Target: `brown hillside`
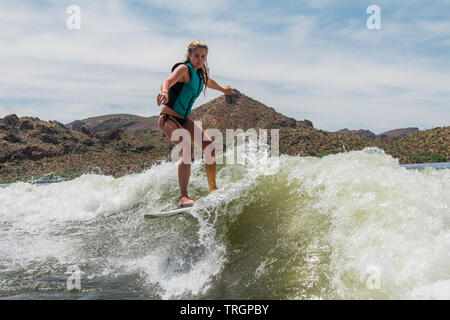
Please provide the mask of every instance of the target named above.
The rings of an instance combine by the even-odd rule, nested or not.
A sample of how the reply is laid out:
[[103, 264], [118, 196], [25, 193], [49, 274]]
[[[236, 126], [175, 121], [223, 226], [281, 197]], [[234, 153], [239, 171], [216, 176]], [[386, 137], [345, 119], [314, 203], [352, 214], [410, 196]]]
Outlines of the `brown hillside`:
[[108, 115], [93, 117], [81, 120], [77, 120], [67, 124], [66, 125], [70, 130], [81, 131], [82, 127], [85, 127], [92, 131], [97, 133], [109, 130], [115, 128], [122, 129], [134, 135], [141, 135], [158, 130], [157, 120], [158, 116], [144, 117], [127, 114], [114, 114], [112, 115]]
[[417, 131], [404, 137], [393, 139], [388, 139], [378, 142], [377, 145], [388, 153], [395, 157], [400, 159], [401, 163], [413, 163], [436, 162], [446, 162], [450, 161], [450, 126], [445, 127], [440, 127], [422, 131]]
[[[130, 115], [112, 115], [96, 117], [74, 122], [66, 126], [56, 121], [44, 121], [37, 118], [10, 115], [0, 120], [0, 183], [27, 180], [53, 171], [68, 179], [93, 171], [118, 177], [133, 172], [138, 172], [150, 166], [161, 159], [169, 159], [173, 144], [156, 128], [156, 116], [147, 118]], [[342, 134], [315, 129], [309, 120], [300, 121], [283, 115], [271, 108], [235, 90], [236, 94], [219, 97], [193, 110], [191, 114], [192, 119], [201, 121], [204, 128], [218, 128], [225, 136], [225, 129], [268, 129], [270, 143], [270, 129], [279, 129], [279, 145], [281, 154], [322, 157], [328, 154], [361, 149], [368, 146], [378, 146], [394, 157], [399, 158], [401, 163], [434, 162], [450, 161], [450, 127], [438, 128], [413, 133], [401, 138], [389, 139], [369, 139], [358, 135]]]
[[95, 133], [85, 128], [81, 132], [69, 129], [61, 123], [54, 121], [46, 121], [31, 117], [18, 117], [13, 114], [0, 119], [0, 183], [22, 180], [26, 181], [33, 177], [38, 177], [53, 171], [66, 178], [71, 178], [94, 171], [110, 175], [119, 176], [132, 172], [140, 171], [149, 166], [159, 159], [165, 158], [170, 152], [170, 145], [158, 130], [142, 136], [132, 135], [121, 129], [114, 128], [100, 133]]
[[235, 89], [235, 94], [225, 96], [225, 94], [199, 107], [192, 110], [190, 117], [193, 119], [202, 121], [203, 128], [216, 128], [224, 132], [227, 129], [241, 129], [246, 130], [250, 128], [261, 129], [272, 129], [306, 127], [313, 127], [312, 123], [308, 120], [302, 121], [298, 121], [293, 118], [287, 117], [277, 112], [272, 108], [265, 105], [241, 93]]
[[384, 139], [395, 138], [399, 138], [407, 136], [418, 131], [419, 131], [419, 129], [415, 127], [411, 127], [407, 128], [404, 128], [396, 129], [385, 132], [382, 133], [376, 136], [376, 138], [384, 140]]

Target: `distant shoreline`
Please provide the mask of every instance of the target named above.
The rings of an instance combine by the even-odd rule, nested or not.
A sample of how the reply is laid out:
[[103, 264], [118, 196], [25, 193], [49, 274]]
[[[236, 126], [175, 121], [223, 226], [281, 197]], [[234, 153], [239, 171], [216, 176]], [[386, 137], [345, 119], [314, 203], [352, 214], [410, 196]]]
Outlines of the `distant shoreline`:
[[427, 167], [429, 167], [440, 170], [445, 169], [450, 169], [450, 162], [437, 162], [433, 163], [418, 163], [404, 164], [400, 164], [400, 166], [404, 167], [407, 169], [411, 169], [422, 170], [426, 168]]
[[[428, 167], [439, 170], [448, 169], [450, 169], [450, 162], [440, 162], [436, 163], [421, 163], [403, 164], [399, 164], [400, 166], [405, 168], [409, 170], [417, 170], [421, 171]], [[0, 188], [5, 188], [15, 183], [20, 182], [26, 182], [24, 181], [16, 181], [16, 182], [0, 184]], [[56, 180], [54, 182], [50, 181], [47, 181], [49, 182], [42, 184], [38, 184], [41, 185], [46, 185], [54, 183], [59, 183], [64, 181], [60, 181]], [[70, 179], [66, 181], [69, 181], [74, 179]]]
[[[81, 120], [65, 125], [56, 121], [45, 121], [35, 117], [22, 117], [12, 114], [0, 119], [0, 183], [30, 180], [51, 172], [64, 179], [72, 179], [88, 172], [100, 173], [116, 177], [140, 172], [162, 159], [170, 159], [172, 144], [159, 129], [156, 116], [145, 118], [133, 115], [106, 115]], [[271, 142], [272, 129], [276, 129], [280, 154], [321, 157], [333, 154], [361, 150], [367, 147], [377, 147], [403, 164], [420, 163], [438, 163], [450, 161], [450, 151], [449, 146], [450, 126], [420, 132], [416, 127], [396, 129], [376, 135], [368, 130], [352, 130], [344, 129], [339, 132], [332, 132], [316, 129], [309, 119], [299, 120], [285, 116], [274, 109], [235, 90], [237, 94], [223, 95], [193, 110], [190, 116], [194, 121], [200, 121], [205, 130], [212, 128], [219, 130], [224, 138], [228, 129], [255, 130], [270, 130], [267, 143]]]

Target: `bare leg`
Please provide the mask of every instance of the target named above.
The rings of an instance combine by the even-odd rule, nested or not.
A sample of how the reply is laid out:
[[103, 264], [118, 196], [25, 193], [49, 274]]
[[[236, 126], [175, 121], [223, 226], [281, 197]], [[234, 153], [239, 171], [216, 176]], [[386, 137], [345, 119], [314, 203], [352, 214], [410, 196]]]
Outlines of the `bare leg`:
[[[209, 192], [211, 192], [217, 189], [216, 182], [216, 173], [215, 150], [214, 145], [210, 137], [207, 136], [204, 130], [200, 127], [192, 120], [188, 118], [183, 127], [185, 129], [190, 133], [191, 139], [191, 160], [193, 154], [194, 130], [200, 138], [201, 136], [201, 141], [197, 142], [204, 152], [205, 154], [205, 169], [207, 177]], [[183, 163], [183, 151], [181, 151], [181, 158], [178, 167], [179, 188], [180, 196], [179, 205], [193, 204], [195, 201], [188, 196], [187, 189], [188, 184], [191, 172], [191, 163]], [[182, 127], [177, 122], [172, 120], [164, 121], [161, 115], [158, 120], [158, 124], [161, 131], [175, 144], [181, 143], [178, 141], [172, 141], [171, 139], [173, 131]]]
[[189, 181], [191, 170], [191, 164], [186, 164], [184, 163], [180, 160], [178, 167], [178, 173], [180, 192], [180, 198], [183, 197], [188, 197], [187, 190], [187, 186]]
[[[183, 158], [183, 149], [181, 152], [181, 156], [178, 167], [179, 189], [180, 187], [180, 199], [179, 203], [180, 207], [182, 205], [193, 204], [195, 201], [188, 196], [187, 189], [191, 172], [191, 163], [184, 163]], [[193, 153], [193, 146], [191, 146], [191, 156]]]
[[[189, 199], [187, 192], [187, 188], [191, 171], [191, 164], [183, 163], [182, 150], [181, 152], [181, 158], [178, 167], [178, 173], [180, 194], [180, 198], [179, 205], [193, 204], [195, 200]], [[177, 128], [183, 128], [178, 123], [173, 120], [169, 118], [165, 121], [161, 115], [158, 120], [158, 125], [160, 130], [168, 137], [170, 141], [177, 145], [180, 141], [171, 141], [172, 134]], [[191, 153], [192, 155], [192, 148]]]
[[[216, 182], [216, 169], [215, 152], [215, 148], [213, 142], [209, 136], [207, 136], [203, 128], [199, 127], [192, 119], [188, 118], [183, 127], [189, 131], [191, 135], [192, 141], [197, 144], [201, 148], [204, 153], [205, 163], [205, 169], [207, 177], [209, 192], [211, 192], [217, 189]], [[201, 141], [194, 141], [194, 136], [201, 137]]]
[[205, 163], [205, 169], [207, 177], [208, 182], [209, 192], [211, 192], [217, 189], [216, 182], [216, 168], [215, 153], [215, 149], [212, 149], [211, 154], [212, 159], [208, 158], [208, 156], [206, 156]]

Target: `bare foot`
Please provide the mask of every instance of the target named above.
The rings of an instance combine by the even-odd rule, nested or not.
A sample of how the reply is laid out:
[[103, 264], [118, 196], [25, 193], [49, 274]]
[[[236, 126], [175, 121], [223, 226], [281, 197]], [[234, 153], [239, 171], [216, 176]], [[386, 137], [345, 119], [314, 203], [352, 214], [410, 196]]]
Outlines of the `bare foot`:
[[195, 203], [195, 200], [192, 199], [187, 196], [182, 196], [181, 198], [180, 196], [179, 206], [186, 205], [190, 205]]

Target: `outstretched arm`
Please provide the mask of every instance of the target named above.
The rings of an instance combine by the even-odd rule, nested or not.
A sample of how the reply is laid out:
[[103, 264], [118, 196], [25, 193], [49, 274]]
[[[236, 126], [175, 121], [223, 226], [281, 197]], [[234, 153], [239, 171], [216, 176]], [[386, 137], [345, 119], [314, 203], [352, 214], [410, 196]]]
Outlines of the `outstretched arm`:
[[223, 88], [212, 79], [210, 77], [208, 80], [207, 87], [209, 88], [223, 92], [225, 94], [231, 94], [235, 93], [231, 87], [229, 86], [225, 86], [227, 87]]

